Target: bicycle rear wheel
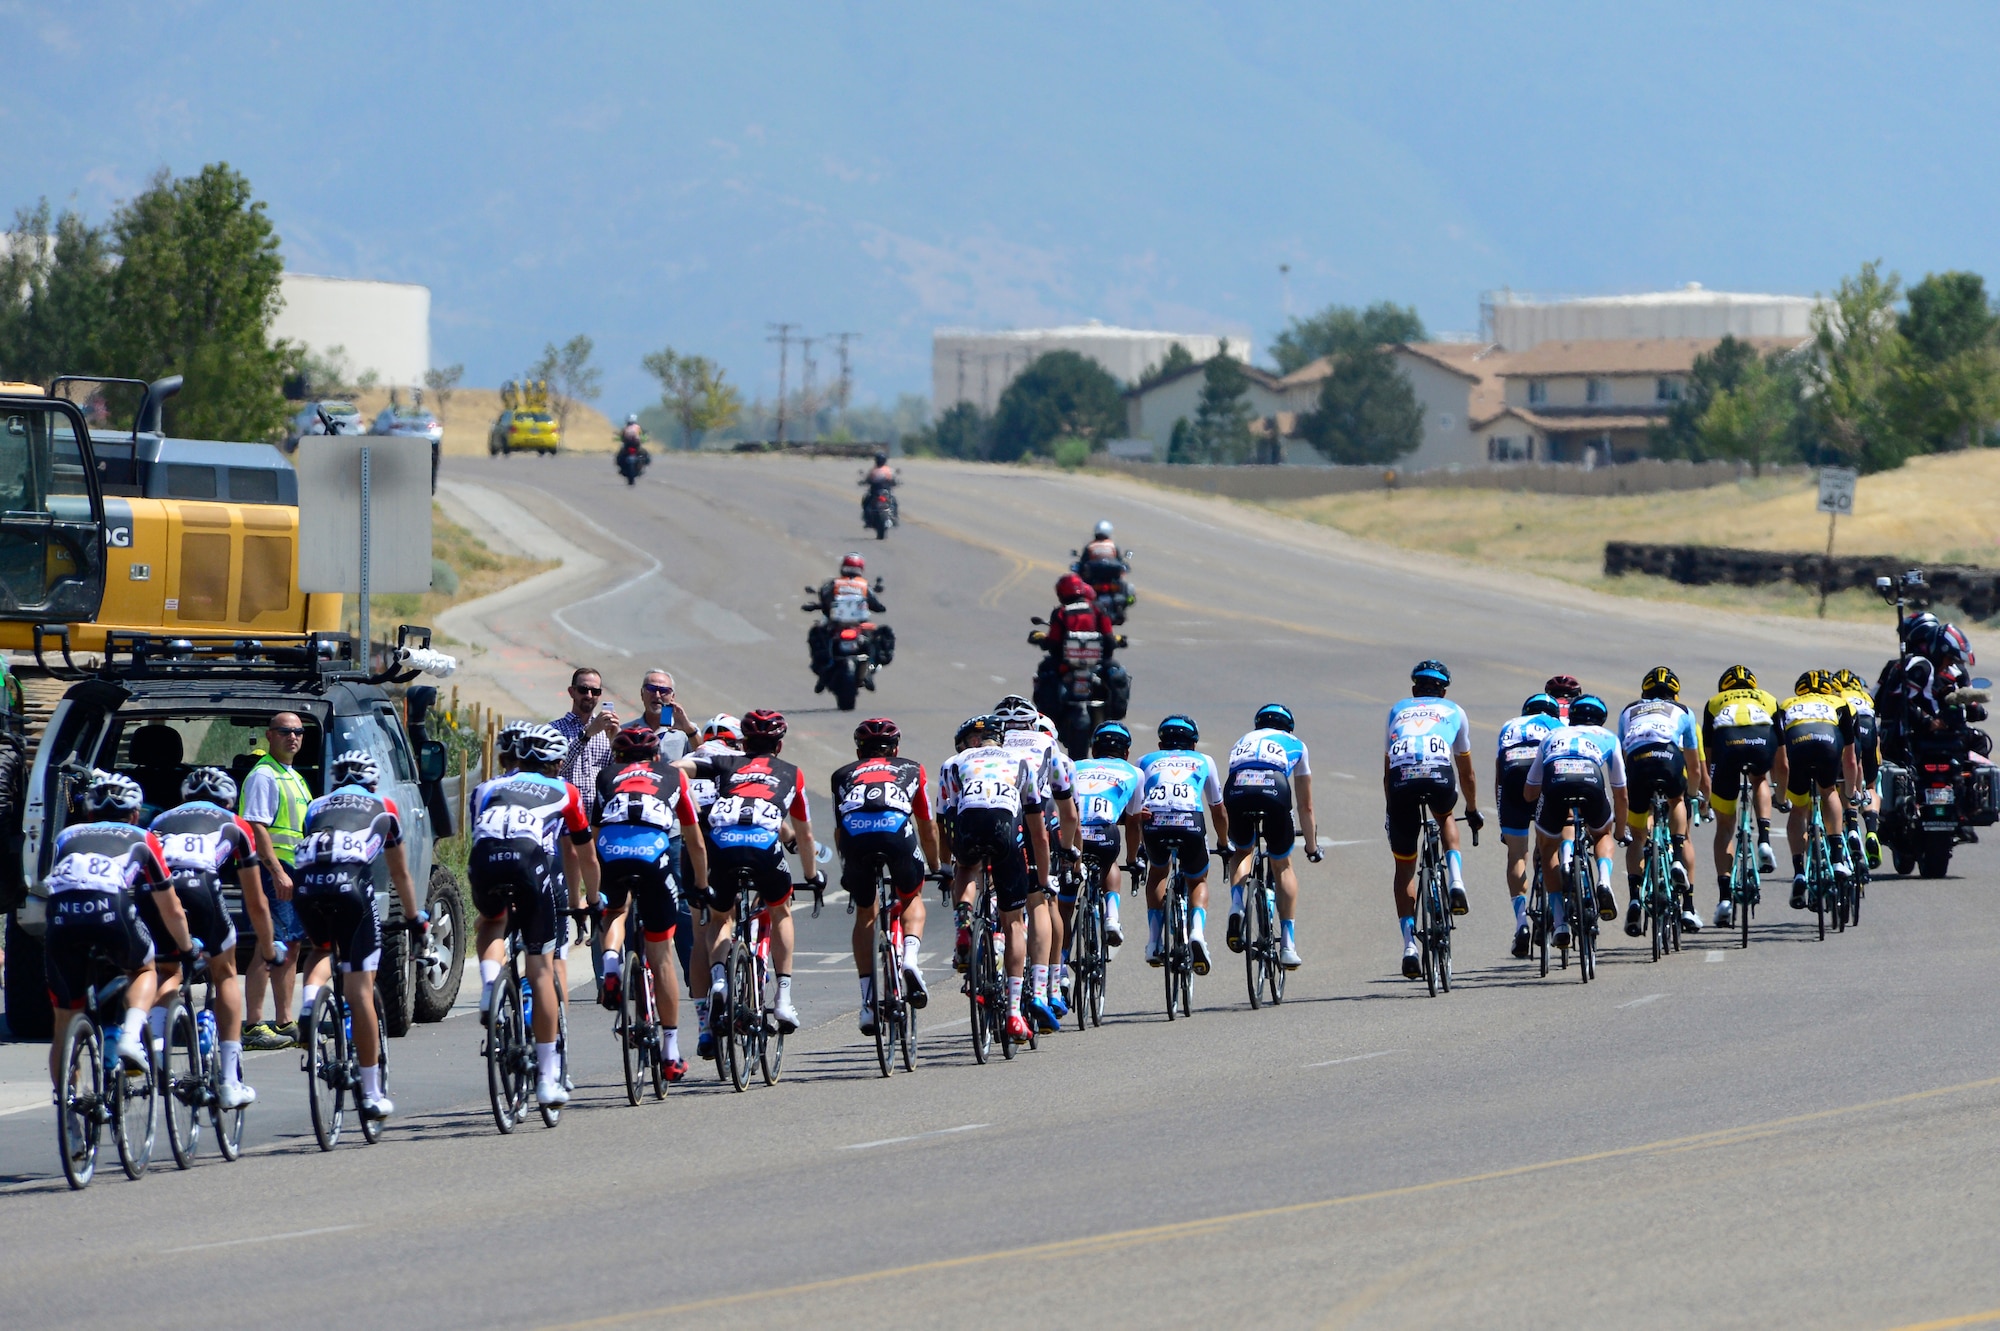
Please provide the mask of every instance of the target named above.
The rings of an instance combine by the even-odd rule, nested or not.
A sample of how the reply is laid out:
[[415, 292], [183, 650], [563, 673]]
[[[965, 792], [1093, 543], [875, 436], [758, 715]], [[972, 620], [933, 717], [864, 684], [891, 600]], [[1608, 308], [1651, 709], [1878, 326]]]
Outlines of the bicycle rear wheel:
[[1263, 968], [1264, 916], [1261, 877], [1254, 871], [1244, 885], [1245, 894], [1239, 927], [1239, 941], [1243, 954], [1249, 1003], [1254, 1011], [1262, 1007], [1265, 977]]
[[[378, 983], [373, 992], [378, 1054], [378, 1082], [381, 1096], [390, 1097], [389, 1063], [390, 1059], [385, 997]], [[365, 1113], [358, 1113], [364, 1143], [372, 1145], [381, 1138], [385, 1121]], [[354, 1092], [358, 1112], [360, 1091], [357, 1085]]]
[[[775, 1085], [779, 1079], [784, 1048], [785, 1035], [770, 1021], [763, 1020], [767, 1009], [760, 1011], [758, 1061], [762, 1077], [766, 1085]], [[757, 962], [760, 976], [760, 1009], [762, 995], [775, 985], [775, 980], [766, 969], [760, 957]]]
[[1822, 866], [1825, 849], [1823, 834], [1813, 833], [1808, 838], [1808, 899], [1815, 916], [1818, 940], [1825, 941], [1827, 930], [1828, 899], [1831, 877], [1830, 868], [1822, 874]]
[[1597, 928], [1597, 912], [1595, 885], [1584, 846], [1580, 845], [1572, 858], [1570, 896], [1574, 911], [1571, 922], [1580, 981], [1587, 984], [1595, 977], [1595, 944]]
[[633, 951], [621, 951], [619, 1004], [614, 1021], [614, 1033], [620, 1045], [622, 1070], [628, 1103], [635, 1108], [642, 1102], [648, 1065], [644, 1045], [654, 1037], [647, 1027], [645, 1016], [646, 1001], [650, 996], [650, 979]]
[[912, 1072], [916, 1065], [918, 1010], [909, 1003], [906, 995], [902, 995], [899, 983], [898, 1017], [897, 1028], [901, 1059], [904, 1072]]
[[995, 1012], [991, 1004], [993, 987], [992, 972], [991, 931], [983, 916], [975, 915], [970, 918], [971, 937], [965, 991], [968, 997], [972, 1049], [976, 1064], [987, 1063], [996, 1030]]
[[1265, 966], [1266, 982], [1271, 1004], [1275, 1006], [1282, 1003], [1288, 973], [1281, 961], [1281, 951], [1283, 944], [1283, 922], [1277, 917], [1275, 876], [1266, 860], [1263, 870], [1257, 877], [1261, 884], [1258, 912], [1264, 919], [1263, 931], [1266, 937]]
[[1093, 866], [1086, 870], [1086, 886], [1080, 894], [1073, 918], [1075, 934], [1070, 947], [1074, 1007], [1079, 1032], [1091, 1026], [1091, 994], [1103, 962], [1101, 883], [1097, 869]]
[[890, 937], [885, 928], [886, 913], [889, 908], [887, 885], [878, 882], [877, 911], [873, 931], [870, 1001], [878, 1066], [884, 1079], [892, 1076], [895, 1054], [891, 1015], [896, 1006], [896, 996], [889, 991], [898, 968], [891, 954]]
[[58, 1063], [57, 1112], [58, 1145], [65, 1176], [72, 1190], [87, 1188], [94, 1175], [105, 1105], [105, 1071], [100, 1033], [92, 1021], [80, 1014], [72, 1017], [66, 1030]]
[[498, 1131], [503, 1134], [511, 1133], [520, 1120], [526, 1093], [525, 1075], [521, 1058], [526, 1042], [519, 979], [510, 960], [503, 964], [494, 984], [486, 1042], [488, 1084], [490, 1105]]
[[323, 1152], [332, 1150], [342, 1131], [348, 1047], [333, 984], [322, 989], [300, 1029], [306, 1044], [304, 1062], [308, 1085], [309, 1109], [316, 1141]]
[[1532, 944], [1538, 952], [1540, 977], [1546, 977], [1549, 970], [1549, 954], [1551, 923], [1548, 894], [1541, 870], [1539, 853], [1537, 850], [1533, 867], [1529, 914]]
[[739, 923], [739, 934], [732, 943], [725, 985], [727, 1059], [732, 1087], [739, 1092], [746, 1090], [751, 1068], [757, 1056], [757, 1038], [761, 1034], [763, 1017], [759, 1005], [754, 969], [755, 957], [744, 936], [747, 927]]
[[[233, 1162], [240, 1157], [247, 1105], [229, 1111], [222, 1107], [219, 1096], [222, 1073], [220, 1055], [207, 1060], [206, 1074], [208, 1091], [207, 1097], [211, 1122], [220, 1154], [225, 1161]], [[208, 1010], [213, 1011], [212, 996]]]
[[199, 1130], [208, 1087], [195, 1021], [181, 994], [176, 994], [168, 1005], [161, 1058], [165, 1096], [165, 1115], [171, 1153], [177, 1168], [185, 1170], [192, 1166], [198, 1148]]
[[640, 1011], [643, 1017], [643, 1030], [649, 1033], [646, 1058], [653, 1097], [657, 1101], [666, 1099], [668, 1086], [666, 1060], [662, 1042], [665, 1032], [655, 993], [653, 972], [644, 962], [642, 956], [639, 972], [643, 978], [642, 988], [643, 1002]]

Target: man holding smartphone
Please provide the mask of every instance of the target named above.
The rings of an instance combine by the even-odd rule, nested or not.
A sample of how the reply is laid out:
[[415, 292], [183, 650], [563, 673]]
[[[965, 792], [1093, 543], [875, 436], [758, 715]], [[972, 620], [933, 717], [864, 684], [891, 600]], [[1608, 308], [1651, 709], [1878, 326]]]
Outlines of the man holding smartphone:
[[657, 765], [662, 767], [685, 755], [694, 745], [697, 733], [696, 728], [678, 700], [673, 677], [666, 670], [654, 668], [646, 673], [641, 683], [641, 699], [643, 707], [643, 723], [659, 735], [660, 751]]
[[611, 738], [622, 725], [614, 705], [604, 700], [601, 672], [589, 667], [575, 668], [568, 690], [571, 709], [548, 723], [565, 738], [569, 746], [560, 764], [559, 774], [583, 795], [589, 816], [595, 817], [597, 807], [597, 775], [611, 759]]

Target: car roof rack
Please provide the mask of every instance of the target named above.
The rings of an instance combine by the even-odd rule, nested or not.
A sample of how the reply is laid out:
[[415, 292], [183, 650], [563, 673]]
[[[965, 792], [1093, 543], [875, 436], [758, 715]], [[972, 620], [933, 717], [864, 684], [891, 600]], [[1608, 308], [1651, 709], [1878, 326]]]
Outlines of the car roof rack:
[[[353, 634], [327, 632], [261, 637], [213, 634], [168, 635], [107, 629], [101, 660], [94, 664], [79, 663], [73, 656], [69, 625], [34, 625], [33, 649], [37, 664], [58, 679], [119, 681], [145, 679], [251, 680], [286, 683], [321, 691], [334, 682], [407, 683], [421, 673], [403, 663], [409, 648], [429, 648], [432, 635], [429, 627], [400, 624], [388, 668], [371, 672], [357, 658], [358, 643]], [[60, 665], [44, 657], [45, 641], [60, 648]]]

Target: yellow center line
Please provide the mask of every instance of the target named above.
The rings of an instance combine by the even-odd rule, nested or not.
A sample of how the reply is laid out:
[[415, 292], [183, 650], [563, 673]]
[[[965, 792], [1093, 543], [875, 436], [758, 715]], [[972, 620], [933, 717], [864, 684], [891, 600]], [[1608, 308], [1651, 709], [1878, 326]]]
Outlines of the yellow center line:
[[[552, 1325], [545, 1331], [580, 1331], [751, 1303], [784, 1299], [875, 1282], [1001, 1262], [1094, 1255], [1112, 1249], [1200, 1236], [1251, 1221], [1286, 1217], [1503, 1180], [1582, 1165], [1637, 1157], [1701, 1145], [1728, 1146], [1753, 1134], [1763, 1135], [1801, 1126], [2000, 1086], [2000, 1076], [1760, 1122], [1457, 1177], [1336, 1197], [942, 1259]], [[1900, 1328], [1894, 1331], [1933, 1331], [2000, 1320], [2000, 1309]]]

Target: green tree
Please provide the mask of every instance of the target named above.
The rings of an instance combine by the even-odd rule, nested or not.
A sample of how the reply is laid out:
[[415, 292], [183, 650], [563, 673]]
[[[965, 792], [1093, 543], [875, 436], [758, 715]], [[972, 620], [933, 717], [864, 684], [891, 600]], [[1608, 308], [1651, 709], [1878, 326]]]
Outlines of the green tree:
[[1400, 372], [1388, 352], [1378, 347], [1345, 353], [1334, 360], [1331, 372], [1322, 385], [1315, 409], [1299, 419], [1298, 432], [1332, 462], [1346, 464], [1385, 464], [1416, 450], [1422, 442], [1423, 412], [1407, 379]]
[[1798, 405], [1791, 377], [1768, 366], [1753, 354], [1733, 375], [1734, 382], [1714, 393], [1696, 425], [1702, 456], [1749, 462], [1758, 476], [1765, 465], [1779, 460], [1791, 451], [1789, 433]]
[[981, 414], [975, 404], [962, 401], [947, 409], [929, 426], [903, 435], [905, 453], [971, 460], [985, 459], [989, 453], [991, 421]]
[[1653, 427], [1650, 450], [1656, 457], [1694, 461], [1707, 460], [1699, 423], [1718, 394], [1737, 388], [1747, 368], [1758, 364], [1758, 354], [1752, 344], [1726, 334], [1714, 348], [1695, 357], [1682, 398], [1672, 407], [1664, 423]]
[[992, 424], [990, 457], [998, 461], [1014, 461], [1028, 454], [1047, 454], [1054, 439], [1072, 435], [1089, 440], [1093, 449], [1123, 432], [1125, 425], [1124, 405], [1118, 382], [1098, 364], [1071, 350], [1048, 352], [1031, 363], [1004, 391], [997, 405]]
[[118, 210], [109, 226], [120, 260], [111, 278], [110, 317], [102, 339], [108, 372], [147, 379], [180, 372], [186, 385], [167, 405], [166, 430], [185, 437], [249, 440], [271, 437], [283, 428], [288, 408], [280, 390], [291, 349], [269, 341], [269, 325], [282, 304], [279, 281], [283, 268], [278, 236], [246, 179], [224, 163], [213, 163], [194, 176], [174, 179], [162, 170], [147, 189]]
[[1305, 319], [1294, 318], [1272, 345], [1271, 354], [1281, 373], [1290, 373], [1322, 357], [1404, 342], [1422, 342], [1428, 334], [1415, 308], [1382, 301], [1358, 310], [1352, 306], [1332, 305]]
[[1195, 366], [1197, 361], [1182, 343], [1174, 342], [1170, 346], [1162, 361], [1151, 366], [1142, 372], [1136, 387], [1143, 389]]
[[1248, 460], [1253, 444], [1249, 425], [1253, 415], [1248, 400], [1248, 381], [1240, 361], [1228, 354], [1226, 339], [1219, 354], [1205, 364], [1203, 385], [1192, 427], [1191, 450], [1196, 461], [1220, 464], [1237, 464]]
[[1926, 451], [1959, 450], [1984, 440], [2000, 412], [2000, 322], [1988, 302], [1981, 277], [1967, 271], [1930, 275], [1908, 289], [1907, 309], [1896, 322], [1904, 350], [1895, 368], [1887, 398], [1903, 430]]
[[102, 341], [109, 326], [113, 265], [107, 236], [72, 212], [64, 211], [51, 230], [49, 208], [45, 199], [33, 210], [20, 209], [6, 254], [0, 257], [0, 377], [43, 383], [61, 373], [106, 373], [107, 357]]
[[529, 377], [544, 380], [548, 387], [551, 407], [562, 429], [567, 433], [567, 416], [577, 401], [593, 401], [601, 394], [602, 372], [591, 363], [595, 344], [589, 336], [579, 333], [559, 348], [553, 343], [546, 344], [542, 357], [530, 367]]
[[1810, 387], [1811, 421], [1817, 440], [1815, 452], [1822, 460], [1841, 461], [1870, 472], [1897, 467], [1922, 444], [1903, 425], [1894, 406], [1896, 371], [1906, 351], [1895, 313], [1901, 283], [1896, 274], [1882, 275], [1878, 262], [1868, 262], [1854, 276], [1843, 279], [1833, 298], [1814, 310], [1812, 359], [1806, 371]]
[[644, 356], [642, 366], [661, 383], [661, 404], [678, 424], [684, 448], [698, 448], [704, 435], [711, 430], [726, 428], [737, 420], [742, 411], [742, 399], [736, 387], [726, 383], [726, 372], [705, 356], [677, 354], [670, 346]]
[[448, 413], [450, 401], [463, 380], [464, 367], [461, 362], [449, 366], [432, 368], [426, 371], [424, 377], [425, 388], [430, 393], [438, 414], [441, 419]]

